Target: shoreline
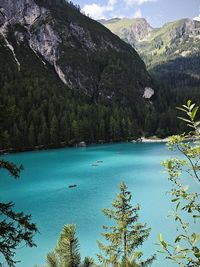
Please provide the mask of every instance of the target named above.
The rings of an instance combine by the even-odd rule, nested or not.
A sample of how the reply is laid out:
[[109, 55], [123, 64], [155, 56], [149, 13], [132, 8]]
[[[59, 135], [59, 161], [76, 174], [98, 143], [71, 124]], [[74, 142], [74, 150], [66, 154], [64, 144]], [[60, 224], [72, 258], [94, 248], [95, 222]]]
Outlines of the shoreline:
[[131, 142], [136, 143], [167, 143], [169, 141], [169, 137], [167, 137], [163, 139], [161, 139], [156, 137], [148, 138], [142, 137], [137, 140], [134, 140]]
[[139, 144], [140, 143], [166, 143], [168, 142], [168, 138], [161, 139], [157, 138], [148, 138], [142, 137], [134, 140], [133, 139], [127, 140], [128, 139], [122, 140], [97, 140], [99, 141], [93, 143], [91, 142], [83, 141], [72, 143], [62, 142], [58, 144], [39, 145], [37, 146], [29, 147], [13, 148], [1, 149], [0, 151], [0, 155], [6, 155], [14, 153], [18, 153], [34, 151], [40, 151], [44, 150], [53, 149], [79, 147], [87, 147], [88, 145], [97, 144], [109, 144], [123, 142], [127, 142]]
[[5, 155], [14, 153], [18, 153], [34, 151], [41, 151], [51, 149], [68, 148], [72, 148], [72, 147], [76, 148], [81, 147], [87, 147], [88, 145], [97, 144], [106, 144], [122, 142], [131, 142], [131, 140], [127, 140], [99, 140], [96, 142], [90, 142], [84, 141], [76, 142], [72, 143], [62, 142], [58, 144], [55, 144], [41, 145], [29, 147], [13, 148], [0, 149], [0, 155]]

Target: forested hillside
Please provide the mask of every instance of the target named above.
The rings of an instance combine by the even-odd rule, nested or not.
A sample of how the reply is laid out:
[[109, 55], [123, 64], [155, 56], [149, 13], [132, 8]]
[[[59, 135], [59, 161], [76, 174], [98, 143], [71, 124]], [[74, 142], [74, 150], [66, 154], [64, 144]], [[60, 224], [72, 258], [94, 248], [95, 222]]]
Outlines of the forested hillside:
[[200, 22], [189, 19], [183, 19], [167, 23], [159, 28], [153, 28], [144, 18], [134, 19], [125, 19], [100, 20], [100, 22], [117, 35], [136, 49], [146, 64], [151, 76], [160, 83], [160, 88], [166, 88], [170, 94], [173, 94], [172, 98], [179, 102], [180, 101], [184, 102], [185, 97], [194, 99], [199, 104], [200, 94]]
[[[79, 7], [61, 0], [54, 1], [36, 0], [29, 0], [29, 6], [25, 0], [15, 1], [3, 1], [0, 16], [0, 64], [1, 68], [0, 77], [1, 108], [10, 114], [9, 119], [1, 125], [8, 140], [1, 145], [1, 149], [6, 148], [22, 149], [37, 146], [51, 147], [70, 144], [83, 140], [89, 143], [99, 141], [120, 140], [137, 138], [143, 135], [152, 135], [165, 136], [178, 131], [181, 126], [177, 122], [174, 106], [184, 102], [184, 97], [178, 98], [171, 97], [170, 92], [159, 86], [151, 77], [147, 71], [144, 64], [134, 49], [99, 23], [80, 13]], [[150, 97], [148, 91], [152, 92]]]

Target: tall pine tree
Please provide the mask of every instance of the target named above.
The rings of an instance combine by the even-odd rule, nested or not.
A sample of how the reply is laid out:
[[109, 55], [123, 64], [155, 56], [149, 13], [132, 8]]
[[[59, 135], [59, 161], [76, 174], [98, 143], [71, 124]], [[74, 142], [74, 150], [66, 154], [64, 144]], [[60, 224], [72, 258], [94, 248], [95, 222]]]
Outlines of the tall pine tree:
[[62, 231], [58, 240], [56, 248], [51, 252], [50, 251], [47, 255], [47, 260], [46, 258], [47, 265], [44, 266], [47, 267], [90, 267], [94, 266], [94, 262], [92, 258], [86, 256], [82, 264], [79, 249], [79, 242], [77, 237], [76, 236], [76, 226], [74, 225], [64, 225], [64, 227]]
[[56, 249], [56, 251], [59, 256], [61, 264], [61, 266], [66, 267], [75, 267], [79, 266], [80, 262], [79, 244], [78, 239], [75, 235], [76, 233], [76, 226], [74, 225], [65, 225], [62, 232], [61, 232]]
[[140, 224], [138, 221], [138, 211], [141, 209], [138, 205], [134, 207], [131, 205], [131, 201], [132, 195], [127, 189], [126, 184], [122, 182], [120, 185], [120, 192], [112, 203], [113, 209], [108, 209], [110, 208], [103, 209], [103, 213], [110, 219], [114, 220], [113, 226], [103, 226], [103, 228], [106, 231], [102, 234], [106, 240], [106, 244], [99, 242], [98, 243], [101, 253], [97, 255], [99, 260], [104, 266], [122, 267], [142, 267], [147, 266], [151, 264], [155, 258], [155, 254], [146, 260], [142, 260], [143, 253], [141, 251], [137, 251], [137, 248], [143, 244], [143, 243], [148, 237], [150, 233], [150, 228], [146, 228], [146, 224]]

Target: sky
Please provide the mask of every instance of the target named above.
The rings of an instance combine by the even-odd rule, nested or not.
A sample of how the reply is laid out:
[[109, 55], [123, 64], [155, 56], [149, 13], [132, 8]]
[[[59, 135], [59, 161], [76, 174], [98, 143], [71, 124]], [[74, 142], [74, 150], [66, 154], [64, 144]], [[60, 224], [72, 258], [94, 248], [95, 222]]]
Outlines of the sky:
[[94, 19], [109, 19], [115, 17], [123, 18], [121, 17], [135, 18], [142, 17], [146, 18], [149, 23], [154, 27], [160, 27], [165, 23], [171, 21], [183, 18], [194, 18], [200, 21], [200, 0], [73, 0], [72, 2], [79, 5], [86, 15], [90, 15]]

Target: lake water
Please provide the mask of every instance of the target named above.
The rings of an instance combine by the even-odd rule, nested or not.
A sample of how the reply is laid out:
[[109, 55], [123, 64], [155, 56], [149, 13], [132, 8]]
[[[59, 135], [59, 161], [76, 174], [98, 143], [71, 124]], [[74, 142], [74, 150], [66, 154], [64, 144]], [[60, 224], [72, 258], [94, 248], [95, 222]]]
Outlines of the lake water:
[[[119, 143], [117, 144], [112, 144], [88, 146], [87, 148], [69, 148], [35, 152], [18, 153], [4, 156], [5, 159], [10, 160], [16, 163], [23, 163], [24, 169], [19, 180], [15, 180], [8, 176], [6, 172], [1, 173], [0, 184], [1, 192], [0, 201], [14, 201], [16, 211], [21, 211], [32, 214], [32, 220], [37, 224], [40, 233], [37, 234], [34, 239], [37, 244], [37, 248], [30, 248], [22, 247], [18, 249], [16, 259], [21, 261], [16, 267], [32, 267], [36, 264], [44, 265], [46, 253], [54, 248], [60, 232], [64, 224], [70, 224], [72, 223], [77, 225], [77, 233], [80, 243], [80, 249], [82, 257], [87, 256], [94, 256], [99, 251], [95, 241], [101, 239], [101, 225], [108, 222], [101, 211], [102, 208], [111, 206], [111, 202], [115, 197], [120, 181], [125, 181], [133, 195], [133, 204], [141, 204], [140, 222], [146, 222], [152, 229], [150, 238], [144, 243], [143, 250], [146, 257], [160, 248], [154, 244], [158, 242], [157, 237], [159, 233], [163, 233], [170, 242], [175, 231], [175, 226], [172, 219], [167, 217], [170, 207], [169, 196], [165, 194], [169, 187], [170, 183], [162, 172], [161, 161], [170, 157], [170, 153], [164, 144], [143, 144]], [[175, 266], [170, 262], [165, 260], [158, 253], [158, 259], [154, 262], [153, 267], [168, 267]], [[101, 159], [103, 162], [96, 167], [91, 165]], [[67, 188], [71, 184], [77, 184], [76, 188]]]

